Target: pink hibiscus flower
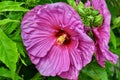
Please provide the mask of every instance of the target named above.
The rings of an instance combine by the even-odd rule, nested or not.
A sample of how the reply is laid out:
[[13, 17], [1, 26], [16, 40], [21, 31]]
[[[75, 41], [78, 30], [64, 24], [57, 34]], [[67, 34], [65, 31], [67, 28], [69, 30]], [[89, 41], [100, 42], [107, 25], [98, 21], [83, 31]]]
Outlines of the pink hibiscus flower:
[[41, 74], [45, 76], [55, 76], [57, 75], [63, 78], [76, 80], [79, 74], [79, 71], [86, 65], [91, 61], [94, 50], [94, 43], [84, 32], [83, 26], [84, 26], [79, 16], [75, 10], [67, 4], [59, 2], [60, 3], [49, 4], [43, 5], [39, 5], [37, 6], [26, 14], [23, 19], [22, 22], [21, 28], [22, 32], [22, 36], [23, 42], [25, 46], [29, 56], [33, 64], [35, 64], [36, 67]]
[[[87, 7], [91, 6], [89, 5], [92, 4], [92, 6], [95, 10], [99, 10], [100, 14], [102, 15], [104, 20], [103, 21], [102, 25], [97, 27], [93, 27], [92, 30], [95, 40], [95, 55], [97, 60], [99, 64], [103, 67], [105, 66], [105, 61], [107, 60], [113, 63], [116, 63], [118, 58], [118, 56], [109, 51], [109, 47], [108, 45], [110, 37], [110, 26], [111, 16], [106, 4], [105, 0], [92, 0], [90, 3], [90, 0], [86, 0], [88, 1], [85, 3], [86, 8]], [[80, 0], [76, 0], [76, 3], [79, 3]]]

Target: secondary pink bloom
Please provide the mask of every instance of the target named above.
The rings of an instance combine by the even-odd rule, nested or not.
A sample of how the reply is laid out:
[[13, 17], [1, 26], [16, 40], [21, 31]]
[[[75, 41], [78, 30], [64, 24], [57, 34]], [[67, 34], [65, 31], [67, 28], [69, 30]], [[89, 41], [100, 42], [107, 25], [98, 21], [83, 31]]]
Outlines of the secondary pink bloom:
[[101, 27], [93, 28], [93, 32], [96, 40], [96, 53], [95, 51], [96, 59], [97, 59], [99, 64], [103, 67], [105, 66], [105, 60], [109, 60], [110, 62], [115, 63], [117, 62], [118, 56], [110, 52], [109, 49], [108, 45], [110, 37], [110, 26], [111, 16], [109, 11], [105, 2], [105, 0], [92, 0], [92, 5], [95, 9], [100, 11], [100, 15], [101, 13], [104, 19], [103, 23]]
[[77, 80], [79, 73], [80, 70], [91, 61], [94, 50], [94, 43], [84, 32], [83, 26], [84, 26], [79, 16], [75, 10], [67, 4], [59, 2], [60, 3], [49, 4], [43, 5], [39, 5], [37, 6], [26, 14], [23, 19], [22, 22], [21, 28], [22, 32], [22, 36], [23, 42], [25, 46], [29, 56], [32, 62], [33, 63], [37, 66], [36, 67], [41, 74], [45, 76], [55, 76], [57, 75], [63, 78], [72, 79]]
[[92, 2], [89, 1], [91, 0], [87, 0], [87, 2], [85, 4], [86, 7], [89, 7], [90, 5], [90, 3], [92, 3], [92, 7], [97, 10], [99, 10], [100, 14], [103, 16], [104, 20], [102, 24], [102, 26], [98, 27], [100, 26], [92, 28], [94, 37], [95, 37], [95, 47], [96, 45], [95, 51], [95, 55], [97, 60], [99, 64], [103, 67], [105, 66], [105, 61], [108, 60], [113, 63], [116, 63], [118, 58], [118, 56], [114, 54], [109, 51], [109, 47], [108, 45], [110, 37], [110, 26], [111, 16], [106, 4], [105, 0], [92, 0]]

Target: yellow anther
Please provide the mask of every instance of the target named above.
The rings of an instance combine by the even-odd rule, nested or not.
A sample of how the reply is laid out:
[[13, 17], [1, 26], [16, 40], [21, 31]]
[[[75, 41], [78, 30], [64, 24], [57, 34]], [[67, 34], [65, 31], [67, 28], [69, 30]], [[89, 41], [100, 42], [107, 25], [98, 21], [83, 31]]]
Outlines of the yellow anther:
[[58, 43], [63, 44], [65, 40], [67, 35], [66, 34], [62, 34], [64, 35], [59, 36], [57, 40]]

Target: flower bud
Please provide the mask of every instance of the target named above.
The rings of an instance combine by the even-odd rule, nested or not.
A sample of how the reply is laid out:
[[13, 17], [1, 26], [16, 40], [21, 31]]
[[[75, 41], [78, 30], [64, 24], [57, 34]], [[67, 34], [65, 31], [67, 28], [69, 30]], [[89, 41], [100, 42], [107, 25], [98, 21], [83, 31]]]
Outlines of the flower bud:
[[81, 18], [83, 23], [84, 23], [85, 26], [96, 27], [102, 25], [103, 19], [102, 15], [98, 13], [100, 12], [99, 11], [94, 9], [92, 6], [88, 7], [85, 7], [83, 3], [81, 2], [79, 2], [76, 6], [76, 2], [73, 0], [67, 0], [70, 5], [78, 12]]
[[84, 10], [84, 8], [78, 8], [78, 11], [79, 15], [83, 16], [87, 15], [86, 14]]
[[77, 6], [77, 10], [80, 15], [81, 16], [85, 16], [86, 14], [85, 9], [87, 8], [85, 8], [83, 3], [81, 1]]
[[97, 10], [93, 10], [92, 13], [93, 16], [97, 15], [98, 13], [99, 15], [99, 11]]
[[100, 14], [94, 17], [94, 19], [93, 26], [96, 27], [101, 26], [103, 22], [103, 16]]

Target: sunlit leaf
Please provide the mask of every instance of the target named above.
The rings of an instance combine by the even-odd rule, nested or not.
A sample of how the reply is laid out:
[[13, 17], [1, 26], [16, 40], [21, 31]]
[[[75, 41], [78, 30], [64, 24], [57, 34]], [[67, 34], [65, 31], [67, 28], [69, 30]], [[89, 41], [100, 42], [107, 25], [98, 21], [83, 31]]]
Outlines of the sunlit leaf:
[[18, 54], [16, 44], [4, 34], [4, 33], [0, 28], [0, 61], [1, 61], [10, 69], [12, 73], [10, 74], [12, 74], [12, 78], [14, 79], [16, 68], [16, 64], [18, 60]]
[[8, 19], [2, 19], [4, 20], [0, 20], [0, 25], [4, 25], [11, 22], [20, 22], [18, 20], [14, 20]]
[[20, 22], [19, 20], [14, 20], [7, 18], [9, 19], [6, 19], [0, 20], [0, 28], [7, 34], [8, 34], [12, 33]]
[[24, 2], [20, 2], [8, 1], [4, 1], [0, 2], [0, 12], [11, 11], [27, 11], [29, 10], [25, 8], [20, 6], [23, 4], [24, 4]]
[[[9, 71], [9, 70], [2, 67], [0, 69], [0, 76], [10, 78], [12, 78], [11, 71]], [[23, 79], [16, 74], [15, 75], [15, 80], [21, 80]]]

